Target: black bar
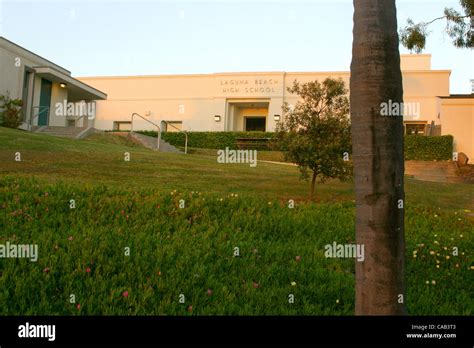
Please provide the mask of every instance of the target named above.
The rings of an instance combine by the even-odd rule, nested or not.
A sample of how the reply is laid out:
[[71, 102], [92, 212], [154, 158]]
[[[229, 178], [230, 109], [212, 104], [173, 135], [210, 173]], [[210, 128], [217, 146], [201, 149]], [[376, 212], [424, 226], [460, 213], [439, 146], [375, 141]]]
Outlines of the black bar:
[[[124, 344], [132, 346], [139, 344], [228, 344], [232, 343], [245, 344], [286, 344], [337, 345], [381, 344], [427, 346], [461, 346], [472, 347], [474, 340], [474, 317], [445, 316], [441, 317], [364, 317], [360, 316], [348, 317], [112, 317], [84, 316], [62, 317], [32, 316], [30, 317], [0, 317], [0, 347], [7, 348], [18, 344], [35, 346], [66, 344]], [[50, 343], [47, 338], [18, 338], [19, 326], [27, 323], [37, 325], [55, 325], [55, 340]], [[407, 334], [455, 334], [457, 338], [407, 338]]]

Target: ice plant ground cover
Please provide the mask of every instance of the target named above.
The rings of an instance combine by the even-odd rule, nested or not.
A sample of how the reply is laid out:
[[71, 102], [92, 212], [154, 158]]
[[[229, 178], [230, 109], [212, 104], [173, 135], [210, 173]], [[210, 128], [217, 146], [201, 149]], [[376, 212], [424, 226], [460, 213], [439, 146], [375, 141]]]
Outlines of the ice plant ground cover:
[[[161, 154], [134, 146], [123, 139], [111, 136], [78, 141], [0, 129], [0, 244], [38, 244], [38, 261], [24, 259], [0, 259], [0, 314], [24, 315], [37, 314], [134, 314], [198, 315], [225, 314], [352, 315], [354, 310], [354, 259], [324, 258], [325, 245], [334, 243], [354, 243], [354, 209], [352, 185], [332, 181], [316, 188], [317, 203], [306, 202], [307, 183], [299, 180], [297, 168], [263, 163], [252, 169], [249, 165], [220, 164], [208, 157]], [[472, 315], [474, 311], [473, 282], [472, 185], [427, 183], [407, 179], [406, 189], [407, 289], [407, 305], [410, 315], [449, 314]], [[131, 162], [123, 161], [123, 152], [130, 152]], [[288, 199], [295, 200], [295, 209], [288, 208]], [[21, 153], [21, 162], [14, 161], [16, 151]], [[289, 294], [294, 295], [294, 303], [289, 303]], [[71, 210], [71, 198], [76, 204]], [[453, 256], [454, 246], [459, 255]]]

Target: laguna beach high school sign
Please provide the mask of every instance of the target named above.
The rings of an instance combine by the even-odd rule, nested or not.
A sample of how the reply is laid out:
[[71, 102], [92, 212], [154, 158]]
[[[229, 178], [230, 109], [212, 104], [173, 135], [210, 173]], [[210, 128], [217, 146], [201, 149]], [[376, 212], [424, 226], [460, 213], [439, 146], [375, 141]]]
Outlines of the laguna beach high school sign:
[[246, 95], [251, 94], [256, 95], [260, 97], [264, 95], [274, 95], [278, 93], [282, 93], [281, 87], [282, 85], [282, 80], [275, 78], [265, 78], [243, 79], [223, 79], [218, 82], [221, 88], [221, 93], [225, 95], [238, 94]]

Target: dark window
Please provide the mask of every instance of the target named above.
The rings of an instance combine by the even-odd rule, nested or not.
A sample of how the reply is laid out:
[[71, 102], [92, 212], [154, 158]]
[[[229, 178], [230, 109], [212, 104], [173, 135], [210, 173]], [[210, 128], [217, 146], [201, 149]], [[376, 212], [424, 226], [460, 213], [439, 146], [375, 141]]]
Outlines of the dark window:
[[245, 130], [248, 131], [265, 131], [266, 127], [266, 117], [246, 117], [245, 120]]
[[405, 125], [406, 133], [407, 135], [411, 135], [415, 134], [420, 135], [424, 135], [425, 133], [425, 131], [426, 123], [406, 123]]

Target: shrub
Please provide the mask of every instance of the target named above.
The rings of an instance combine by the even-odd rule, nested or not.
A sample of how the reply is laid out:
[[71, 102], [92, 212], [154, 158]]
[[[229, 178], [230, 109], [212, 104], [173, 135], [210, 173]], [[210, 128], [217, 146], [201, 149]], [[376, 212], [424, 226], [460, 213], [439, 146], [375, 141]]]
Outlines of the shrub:
[[[221, 149], [228, 147], [231, 149], [237, 149], [237, 138], [269, 138], [273, 139], [275, 133], [271, 132], [188, 132], [188, 146], [196, 148]], [[174, 146], [185, 146], [185, 134], [178, 132], [162, 132], [162, 139]], [[144, 134], [150, 136], [157, 137], [157, 131], [138, 131], [138, 133]]]
[[[437, 160], [449, 160], [452, 158], [453, 146], [453, 136], [449, 135], [443, 136], [436, 136], [406, 135], [404, 142], [405, 160], [424, 160], [428, 161]], [[237, 138], [266, 138], [275, 139], [275, 133], [271, 132], [188, 132], [188, 146], [194, 148], [217, 149], [223, 149], [228, 146], [231, 149], [237, 149]], [[174, 132], [163, 132], [162, 139], [174, 146], [184, 146], [185, 142], [185, 137], [184, 133]], [[139, 133], [155, 137], [157, 136], [157, 131], [138, 131]], [[274, 141], [270, 141], [268, 150], [279, 150]]]
[[448, 160], [452, 159], [453, 147], [453, 136], [449, 135], [441, 136], [430, 136], [410, 135], [406, 135], [404, 141], [405, 160], [423, 160], [427, 161], [438, 160]]
[[11, 99], [8, 93], [5, 95], [0, 95], [1, 110], [0, 113], [0, 125], [5, 127], [12, 128], [17, 128], [22, 122], [21, 116], [21, 112], [22, 100], [18, 99]]

